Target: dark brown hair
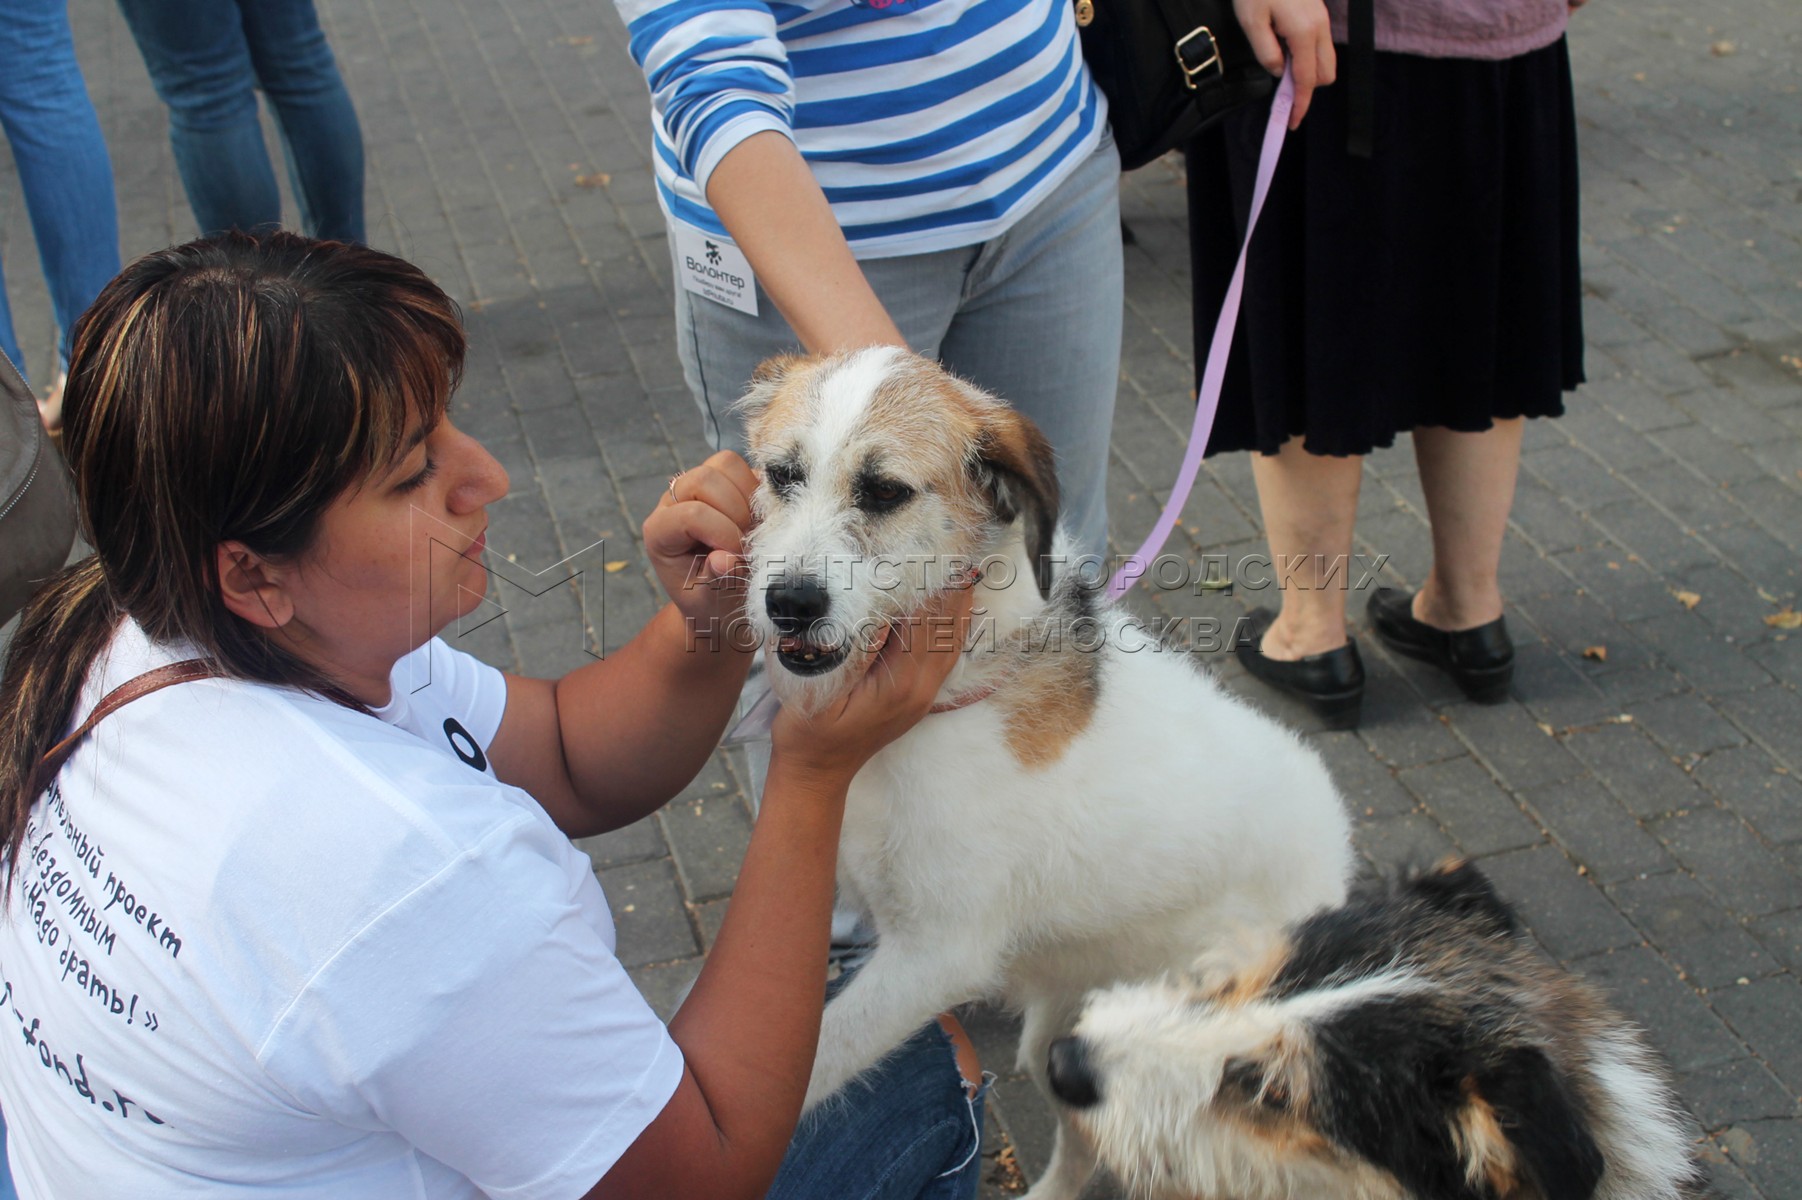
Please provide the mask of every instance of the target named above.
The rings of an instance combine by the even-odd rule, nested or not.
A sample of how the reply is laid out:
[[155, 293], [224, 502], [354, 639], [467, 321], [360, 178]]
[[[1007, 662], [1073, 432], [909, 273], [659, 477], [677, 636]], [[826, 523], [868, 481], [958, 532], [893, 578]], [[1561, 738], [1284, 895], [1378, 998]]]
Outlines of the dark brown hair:
[[75, 329], [65, 395], [65, 445], [92, 555], [44, 584], [22, 614], [0, 681], [0, 858], [7, 877], [17, 862], [38, 759], [63, 736], [90, 666], [127, 614], [155, 641], [192, 643], [226, 676], [326, 692], [335, 684], [227, 610], [219, 591], [216, 547], [234, 539], [267, 558], [291, 557], [310, 549], [329, 504], [395, 458], [411, 425], [439, 421], [461, 371], [466, 344], [455, 304], [414, 265], [373, 249], [277, 232], [255, 237], [233, 233], [149, 254], [132, 263], [102, 291]]

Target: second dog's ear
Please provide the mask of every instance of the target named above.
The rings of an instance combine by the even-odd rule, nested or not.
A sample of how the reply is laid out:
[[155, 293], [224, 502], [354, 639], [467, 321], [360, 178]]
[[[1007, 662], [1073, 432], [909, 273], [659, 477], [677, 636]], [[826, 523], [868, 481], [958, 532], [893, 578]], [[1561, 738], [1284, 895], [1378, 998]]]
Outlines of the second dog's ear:
[[1040, 594], [1048, 599], [1052, 584], [1050, 555], [1059, 507], [1054, 453], [1045, 437], [1031, 421], [1011, 409], [999, 408], [989, 415], [980, 435], [977, 450], [979, 480], [991, 496], [997, 517], [1004, 522], [1023, 520], [1026, 549]]
[[1512, 934], [1519, 928], [1516, 915], [1487, 878], [1468, 860], [1448, 859], [1430, 871], [1407, 882], [1407, 891], [1432, 907], [1446, 913], [1488, 925], [1493, 932]]

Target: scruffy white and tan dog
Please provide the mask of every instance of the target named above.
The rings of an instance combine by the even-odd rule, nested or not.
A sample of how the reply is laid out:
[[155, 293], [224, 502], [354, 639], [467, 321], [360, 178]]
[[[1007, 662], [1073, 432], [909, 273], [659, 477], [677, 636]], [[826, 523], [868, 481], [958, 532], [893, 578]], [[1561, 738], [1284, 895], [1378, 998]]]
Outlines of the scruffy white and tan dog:
[[[850, 788], [840, 849], [840, 885], [872, 913], [880, 936], [876, 951], [827, 1008], [808, 1103], [821, 1102], [939, 1012], [977, 998], [999, 999], [1025, 1016], [1019, 1062], [1045, 1090], [1047, 1046], [1072, 1027], [1086, 991], [1118, 981], [1148, 978], [1191, 961], [1227, 929], [1280, 926], [1342, 900], [1349, 863], [1347, 819], [1325, 768], [1297, 737], [1227, 695], [1179, 654], [1163, 650], [1077, 579], [1058, 529], [1053, 455], [1037, 429], [1006, 405], [908, 352], [879, 348], [824, 358], [775, 359], [761, 368], [746, 401], [752, 460], [762, 471], [748, 610], [771, 645], [773, 687], [784, 704], [819, 706], [852, 681], [878, 630], [917, 607], [970, 563], [981, 566], [974, 642], [946, 682], [938, 710], [870, 761]], [[1094, 1168], [1092, 1154], [1063, 1131], [1033, 1200], [1075, 1198]]]

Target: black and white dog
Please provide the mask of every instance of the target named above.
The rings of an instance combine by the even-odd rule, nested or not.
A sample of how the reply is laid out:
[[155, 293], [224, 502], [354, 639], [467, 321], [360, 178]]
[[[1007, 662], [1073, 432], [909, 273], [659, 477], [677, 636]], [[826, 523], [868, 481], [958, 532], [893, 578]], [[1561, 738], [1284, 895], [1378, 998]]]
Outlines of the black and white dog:
[[1048, 1059], [1052, 1088], [1074, 1113], [1076, 1130], [1137, 1195], [1242, 1200], [1676, 1200], [1705, 1195], [1671, 1086], [1638, 1031], [1607, 1007], [1593, 988], [1545, 960], [1519, 931], [1514, 914], [1475, 867], [1455, 861], [1400, 885], [1363, 887], [1347, 904], [1299, 922], [1277, 939], [1229, 961], [1217, 955], [1186, 978], [1116, 987], [1092, 994], [1073, 1036], [1054, 1042]]

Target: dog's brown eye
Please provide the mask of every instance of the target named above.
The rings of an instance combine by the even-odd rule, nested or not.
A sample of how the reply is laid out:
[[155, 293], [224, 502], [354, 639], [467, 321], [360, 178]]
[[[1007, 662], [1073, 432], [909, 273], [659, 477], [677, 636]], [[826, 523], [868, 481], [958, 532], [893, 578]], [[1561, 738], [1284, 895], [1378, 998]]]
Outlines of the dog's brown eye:
[[794, 465], [785, 462], [768, 465], [764, 470], [764, 480], [767, 486], [779, 496], [786, 497], [803, 482], [802, 474]]
[[878, 513], [893, 510], [906, 502], [914, 494], [912, 487], [890, 480], [867, 479], [859, 481], [856, 498], [857, 506], [864, 511]]

